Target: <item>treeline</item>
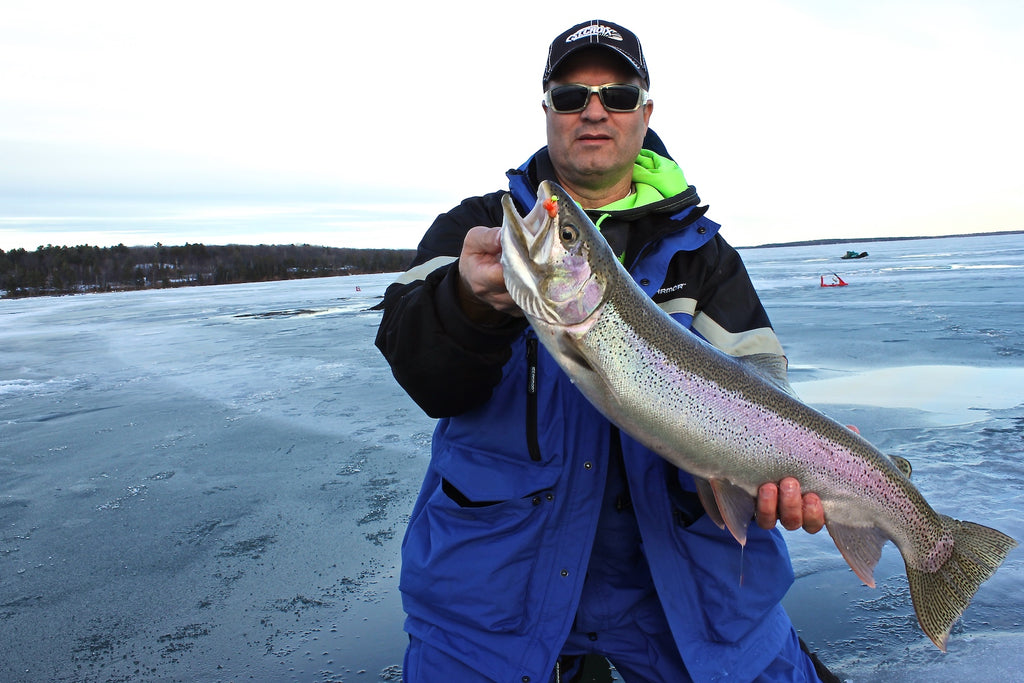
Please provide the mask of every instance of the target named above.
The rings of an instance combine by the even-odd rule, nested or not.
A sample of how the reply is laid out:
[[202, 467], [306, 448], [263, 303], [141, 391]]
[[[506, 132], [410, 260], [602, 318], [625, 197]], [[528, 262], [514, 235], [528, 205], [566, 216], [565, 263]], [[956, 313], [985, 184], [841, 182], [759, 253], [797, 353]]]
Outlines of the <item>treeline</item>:
[[84, 245], [69, 247], [41, 246], [34, 251], [18, 249], [0, 253], [0, 289], [4, 298], [235, 283], [403, 271], [415, 253], [410, 250], [337, 248], [303, 245], [241, 245], [211, 246], [187, 243], [183, 246], [166, 246], [158, 243], [154, 246], [128, 247], [122, 244], [110, 248]]

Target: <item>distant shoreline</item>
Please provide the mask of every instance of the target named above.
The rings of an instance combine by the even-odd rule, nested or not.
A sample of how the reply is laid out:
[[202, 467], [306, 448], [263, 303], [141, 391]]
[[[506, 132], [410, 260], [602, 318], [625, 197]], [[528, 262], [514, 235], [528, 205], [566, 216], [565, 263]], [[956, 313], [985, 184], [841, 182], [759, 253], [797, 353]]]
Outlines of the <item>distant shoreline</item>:
[[232, 245], [224, 246], [187, 243], [183, 246], [165, 246], [159, 242], [153, 247], [91, 247], [87, 245], [72, 247], [40, 247], [32, 253], [26, 250], [0, 251], [0, 298], [15, 298], [231, 284], [401, 271], [413, 258], [414, 250], [352, 249], [304, 245]]
[[984, 237], [1008, 235], [1024, 235], [1024, 230], [1009, 230], [1003, 231], [952, 234], [948, 235], [920, 236], [891, 237], [847, 238], [826, 238], [822, 239], [779, 243], [774, 243], [737, 247], [737, 249], [748, 249], [805, 246], [813, 246], [859, 243], [905, 241], [941, 239], [948, 238], [977, 237]]
[[[74, 247], [39, 247], [35, 252], [19, 249], [0, 253], [0, 299], [79, 294], [283, 280], [342, 275], [400, 272], [416, 253], [413, 249], [358, 249], [300, 245], [205, 245], [165, 246], [158, 242], [154, 247], [92, 247], [85, 245]], [[1024, 235], [1024, 229], [947, 235], [855, 238], [828, 238], [735, 247], [739, 250], [809, 246], [818, 246], [973, 237]]]

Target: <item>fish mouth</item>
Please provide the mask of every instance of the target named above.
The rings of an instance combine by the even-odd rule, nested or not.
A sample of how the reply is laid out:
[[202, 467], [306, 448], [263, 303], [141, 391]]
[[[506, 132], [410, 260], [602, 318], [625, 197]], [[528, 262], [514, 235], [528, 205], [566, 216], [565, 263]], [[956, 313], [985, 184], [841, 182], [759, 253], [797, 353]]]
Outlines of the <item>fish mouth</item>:
[[525, 314], [544, 319], [549, 317], [539, 286], [548, 267], [544, 260], [544, 253], [549, 246], [551, 230], [555, 220], [544, 207], [544, 201], [550, 197], [550, 192], [540, 188], [538, 192], [538, 200], [531, 211], [520, 217], [510, 193], [502, 196], [503, 222], [501, 233], [501, 259], [507, 291]]
[[501, 198], [504, 216], [501, 234], [501, 259], [506, 287], [512, 298], [527, 316], [553, 327], [574, 328], [586, 324], [601, 307], [607, 297], [607, 289], [603, 280], [590, 266], [587, 249], [578, 244], [569, 252], [558, 235], [567, 210], [576, 208], [571, 197], [555, 183], [543, 181], [539, 184], [536, 205], [524, 216], [519, 216], [510, 194]]
[[551, 187], [548, 181], [543, 181], [538, 190], [538, 201], [526, 215], [520, 216], [510, 194], [505, 194], [502, 199], [504, 218], [502, 233], [503, 250], [508, 249], [509, 240], [523, 259], [537, 263], [537, 256], [542, 253], [547, 238], [551, 233], [551, 228], [555, 221], [544, 206], [544, 202], [552, 197]]

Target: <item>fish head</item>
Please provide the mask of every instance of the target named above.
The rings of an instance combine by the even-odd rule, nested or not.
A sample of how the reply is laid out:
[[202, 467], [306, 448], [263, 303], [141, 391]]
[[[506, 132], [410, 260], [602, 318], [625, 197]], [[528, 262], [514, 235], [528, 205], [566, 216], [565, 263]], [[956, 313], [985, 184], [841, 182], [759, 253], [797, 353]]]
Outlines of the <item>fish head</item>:
[[519, 215], [509, 193], [502, 198], [504, 218], [501, 234], [502, 260], [506, 285], [510, 295], [531, 321], [561, 327], [584, 325], [599, 311], [608, 298], [608, 282], [602, 262], [614, 256], [592, 221], [567, 193], [556, 183], [545, 181], [539, 185], [536, 205], [524, 216]]

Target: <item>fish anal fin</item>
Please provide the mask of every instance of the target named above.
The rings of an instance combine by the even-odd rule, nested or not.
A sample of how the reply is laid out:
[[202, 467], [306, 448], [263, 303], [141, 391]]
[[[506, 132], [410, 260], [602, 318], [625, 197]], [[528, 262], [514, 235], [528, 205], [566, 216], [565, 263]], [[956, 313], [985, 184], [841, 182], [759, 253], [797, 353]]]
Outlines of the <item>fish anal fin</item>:
[[748, 526], [754, 514], [755, 506], [755, 498], [746, 490], [723, 479], [711, 479], [709, 483], [722, 518], [725, 525], [740, 544], [745, 546]]
[[888, 539], [878, 528], [846, 525], [832, 521], [826, 521], [826, 526], [835, 544], [853, 571], [868, 587], [875, 588], [873, 572], [881, 556], [882, 547]]
[[725, 529], [725, 522], [719, 509], [711, 484], [706, 480], [698, 477], [694, 477], [696, 485], [698, 496], [706, 513], [713, 522], [721, 529]]

